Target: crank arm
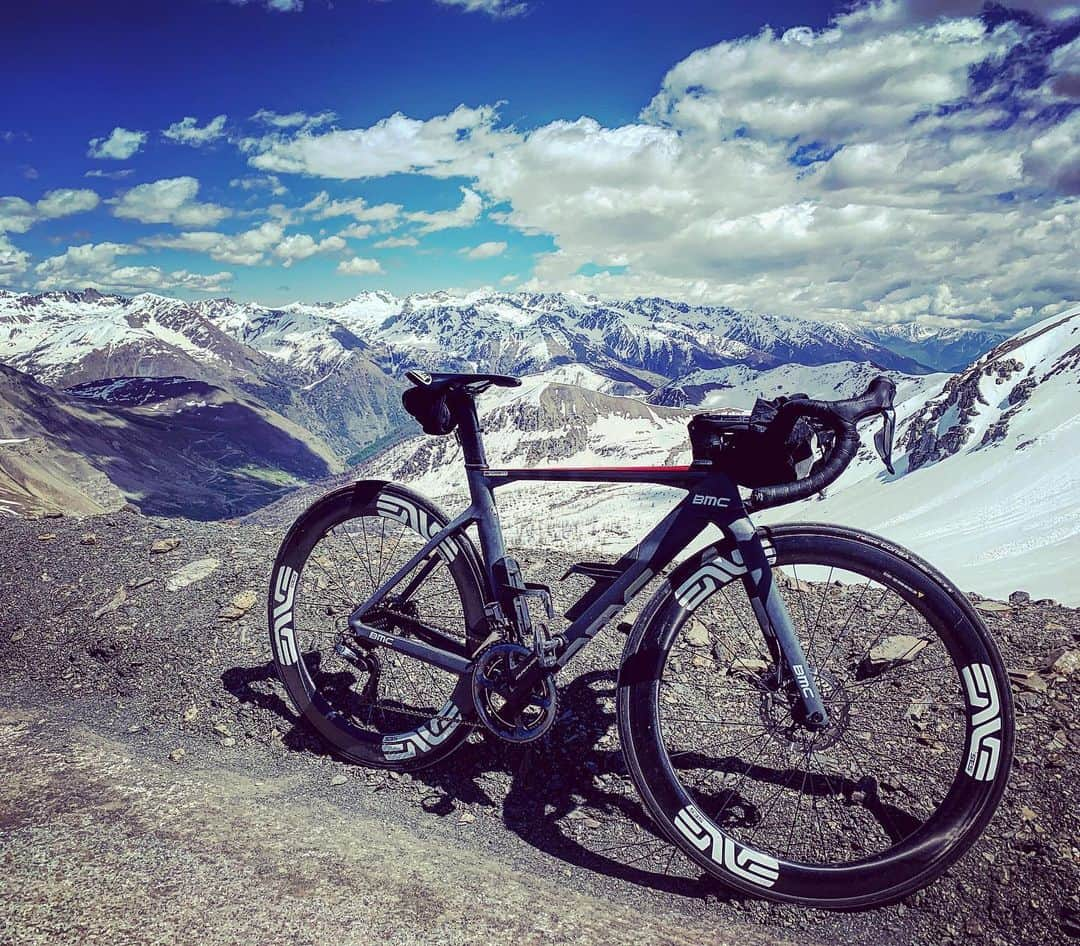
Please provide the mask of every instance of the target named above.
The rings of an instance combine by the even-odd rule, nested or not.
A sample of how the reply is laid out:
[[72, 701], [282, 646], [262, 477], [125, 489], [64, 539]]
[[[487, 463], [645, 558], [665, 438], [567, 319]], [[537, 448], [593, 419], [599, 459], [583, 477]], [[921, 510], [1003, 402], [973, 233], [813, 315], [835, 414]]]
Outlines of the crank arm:
[[359, 621], [350, 619], [349, 626], [358, 639], [392, 649], [461, 677], [471, 670], [471, 661], [459, 655], [423, 642], [367, 626]]

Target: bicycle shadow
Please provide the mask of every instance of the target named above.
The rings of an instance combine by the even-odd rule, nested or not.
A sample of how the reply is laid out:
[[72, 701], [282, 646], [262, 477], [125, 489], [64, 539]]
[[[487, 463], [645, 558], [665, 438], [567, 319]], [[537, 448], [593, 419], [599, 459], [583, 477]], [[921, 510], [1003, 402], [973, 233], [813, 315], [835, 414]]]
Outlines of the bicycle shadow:
[[[618, 745], [605, 739], [614, 722], [615, 670], [587, 671], [560, 691], [560, 718], [547, 736], [527, 746], [512, 746], [490, 738], [467, 742], [442, 764], [409, 774], [412, 780], [433, 790], [421, 805], [427, 813], [445, 817], [457, 812], [461, 804], [500, 808], [504, 825], [531, 846], [567, 863], [606, 876], [669, 893], [700, 899], [709, 896], [724, 900], [742, 900], [742, 895], [721, 885], [688, 861], [660, 836], [636, 795], [602, 786], [605, 775], [625, 787], [625, 765]], [[291, 751], [331, 755], [320, 740], [276, 691], [277, 676], [272, 663], [253, 667], [234, 667], [222, 673], [222, 685], [242, 703], [271, 712], [289, 726], [281, 741]], [[607, 829], [634, 837], [636, 841], [613, 844]], [[643, 851], [664, 867], [643, 865]], [[667, 872], [671, 867], [685, 874]]]

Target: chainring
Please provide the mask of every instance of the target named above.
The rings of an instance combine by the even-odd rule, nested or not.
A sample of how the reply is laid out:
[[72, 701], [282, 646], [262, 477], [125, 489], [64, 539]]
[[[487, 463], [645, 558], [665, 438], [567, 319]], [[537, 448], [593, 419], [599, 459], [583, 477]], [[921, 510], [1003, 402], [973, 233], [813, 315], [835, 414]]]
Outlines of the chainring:
[[486, 728], [501, 739], [513, 743], [528, 743], [540, 738], [549, 730], [557, 715], [558, 694], [553, 678], [549, 675], [534, 688], [529, 701], [511, 720], [501, 713], [501, 709], [513, 694], [513, 675], [523, 663], [532, 657], [532, 651], [523, 645], [509, 642], [497, 642], [484, 648], [476, 655], [471, 676], [471, 694], [478, 718]]

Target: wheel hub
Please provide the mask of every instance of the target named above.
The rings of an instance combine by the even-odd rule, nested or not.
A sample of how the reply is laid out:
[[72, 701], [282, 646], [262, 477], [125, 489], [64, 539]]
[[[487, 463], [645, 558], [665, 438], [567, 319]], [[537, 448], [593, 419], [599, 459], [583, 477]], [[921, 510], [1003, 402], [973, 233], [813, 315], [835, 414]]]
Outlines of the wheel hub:
[[847, 730], [851, 698], [835, 675], [825, 670], [815, 669], [814, 680], [829, 716], [828, 725], [823, 729], [812, 727], [801, 716], [802, 711], [798, 691], [793, 683], [777, 687], [774, 673], [764, 680], [759, 707], [759, 713], [766, 730], [774, 740], [799, 754], [822, 750], [835, 744]]

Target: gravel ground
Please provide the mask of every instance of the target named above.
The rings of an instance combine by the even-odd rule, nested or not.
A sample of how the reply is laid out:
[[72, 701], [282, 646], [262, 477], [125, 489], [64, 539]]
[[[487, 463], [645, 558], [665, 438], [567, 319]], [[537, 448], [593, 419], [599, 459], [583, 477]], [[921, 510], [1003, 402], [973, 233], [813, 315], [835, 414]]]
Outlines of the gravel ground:
[[[744, 899], [686, 869], [664, 873], [620, 856], [610, 839], [647, 830], [648, 818], [625, 787], [613, 715], [614, 673], [623, 638], [610, 631], [580, 657], [561, 684], [561, 721], [543, 741], [523, 750], [476, 738], [442, 766], [410, 777], [347, 766], [328, 755], [292, 713], [270, 668], [263, 624], [263, 592], [281, 531], [250, 526], [154, 520], [122, 513], [88, 519], [3, 520], [0, 525], [0, 743], [2, 850], [7, 881], [0, 893], [0, 940], [43, 941], [78, 928], [88, 942], [164, 941], [214, 928], [211, 941], [264, 941], [268, 931], [287, 931], [306, 943], [336, 928], [351, 941], [424, 942], [511, 941], [620, 942], [639, 924], [642, 942], [790, 940], [847, 944], [1056, 943], [1080, 935], [1080, 815], [1077, 764], [1080, 670], [1059, 656], [1080, 646], [1080, 613], [1045, 601], [980, 604], [1017, 680], [1017, 758], [1008, 793], [982, 840], [936, 884], [889, 908], [860, 914], [821, 913]], [[567, 559], [538, 552], [519, 552], [528, 577], [557, 585]], [[301, 931], [288, 918], [309, 893], [318, 919]], [[130, 911], [145, 910], [151, 887], [167, 906], [132, 928]], [[362, 886], [364, 855], [370, 849], [379, 895]], [[460, 918], [470, 904], [489, 905], [472, 927]], [[108, 913], [86, 907], [88, 891], [116, 908]], [[437, 923], [415, 904], [438, 898]], [[180, 908], [190, 901], [207, 903], [202, 915]], [[322, 864], [341, 881], [331, 886], [316, 868]], [[135, 804], [140, 816], [108, 817]], [[278, 840], [306, 832], [303, 844]]]

